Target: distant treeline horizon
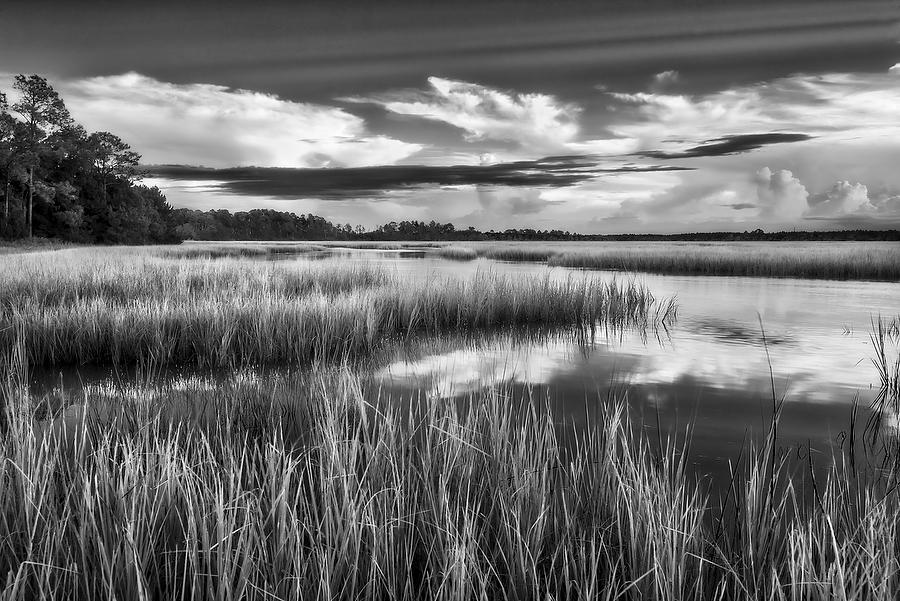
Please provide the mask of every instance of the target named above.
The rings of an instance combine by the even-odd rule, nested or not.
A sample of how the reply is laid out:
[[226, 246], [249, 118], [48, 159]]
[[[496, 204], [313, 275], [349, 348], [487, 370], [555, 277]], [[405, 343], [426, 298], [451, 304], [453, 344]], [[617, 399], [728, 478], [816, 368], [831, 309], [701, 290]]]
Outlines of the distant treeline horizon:
[[225, 209], [203, 211], [181, 208], [172, 211], [176, 239], [185, 240], [210, 241], [293, 241], [312, 240], [359, 241], [647, 241], [900, 241], [900, 230], [868, 230], [792, 231], [765, 232], [761, 229], [738, 232], [697, 232], [662, 234], [650, 233], [586, 234], [560, 230], [538, 230], [530, 228], [513, 228], [483, 231], [470, 226], [460, 230], [451, 223], [415, 221], [392, 221], [369, 230], [348, 224], [334, 224], [322, 217], [310, 214], [303, 215], [266, 209], [257, 209], [232, 213]]

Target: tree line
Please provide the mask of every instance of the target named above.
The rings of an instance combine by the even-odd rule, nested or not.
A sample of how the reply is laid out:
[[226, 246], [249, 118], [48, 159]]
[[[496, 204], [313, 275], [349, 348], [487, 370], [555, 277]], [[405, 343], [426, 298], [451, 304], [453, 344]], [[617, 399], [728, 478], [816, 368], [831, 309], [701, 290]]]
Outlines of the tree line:
[[669, 234], [581, 234], [557, 229], [541, 230], [526, 228], [482, 231], [470, 226], [459, 230], [451, 223], [428, 222], [412, 220], [387, 223], [368, 230], [360, 226], [333, 224], [322, 217], [259, 209], [234, 213], [224, 210], [201, 211], [186, 209], [176, 209], [173, 214], [178, 239], [211, 240], [218, 241], [235, 240], [258, 241], [318, 240], [399, 241], [706, 241], [710, 242], [749, 241], [900, 241], [900, 230], [786, 231], [766, 232], [761, 229], [739, 232], [704, 232]]
[[227, 210], [217, 210], [201, 211], [181, 208], [172, 212], [171, 220], [174, 225], [173, 233], [178, 240], [207, 240], [220, 241], [237, 240], [260, 241], [321, 240], [347, 240], [354, 239], [358, 233], [350, 226], [335, 225], [322, 217], [310, 214], [303, 215], [266, 209], [254, 209], [249, 211], [232, 213]]

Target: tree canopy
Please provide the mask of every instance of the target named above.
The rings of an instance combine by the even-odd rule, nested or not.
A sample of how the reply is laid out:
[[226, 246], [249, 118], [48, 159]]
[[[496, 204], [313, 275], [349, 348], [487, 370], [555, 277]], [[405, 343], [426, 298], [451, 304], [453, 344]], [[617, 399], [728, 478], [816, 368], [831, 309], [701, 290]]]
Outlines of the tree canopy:
[[36, 236], [88, 243], [155, 243], [177, 241], [171, 210], [160, 190], [139, 185], [137, 167], [141, 157], [115, 134], [108, 132], [88, 132], [74, 121], [61, 97], [46, 79], [38, 75], [17, 75], [14, 79], [11, 99], [0, 93], [0, 192], [3, 196], [0, 208], [0, 238], [12, 239]]

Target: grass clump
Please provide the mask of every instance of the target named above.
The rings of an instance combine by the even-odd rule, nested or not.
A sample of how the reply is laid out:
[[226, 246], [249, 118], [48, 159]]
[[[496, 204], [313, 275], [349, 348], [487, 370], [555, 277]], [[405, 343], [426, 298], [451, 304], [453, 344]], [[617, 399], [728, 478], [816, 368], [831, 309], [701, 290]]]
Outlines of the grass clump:
[[728, 246], [666, 247], [650, 246], [644, 248], [608, 249], [601, 252], [563, 252], [550, 258], [549, 265], [580, 268], [621, 270], [671, 274], [770, 277], [790, 277], [815, 279], [900, 281], [900, 246], [830, 245], [823, 244], [818, 246], [776, 246], [768, 249], [763, 245], [750, 249], [742, 245]]
[[300, 244], [261, 244], [226, 244], [192, 243], [179, 246], [159, 248], [159, 255], [167, 258], [198, 259], [247, 258], [260, 259], [273, 258], [284, 256], [299, 255], [322, 252], [327, 248], [320, 245], [306, 243]]
[[138, 254], [124, 257], [109, 255], [69, 257], [70, 263], [25, 257], [0, 269], [0, 342], [11, 343], [15, 326], [24, 332], [29, 360], [36, 364], [118, 364], [150, 359], [158, 365], [184, 363], [205, 366], [292, 364], [366, 356], [387, 344], [416, 335], [469, 332], [517, 326], [574, 326], [645, 327], [673, 320], [676, 308], [672, 300], [657, 301], [645, 287], [633, 282], [609, 282], [598, 279], [572, 278], [560, 281], [545, 275], [514, 278], [484, 272], [469, 280], [452, 279], [406, 282], [381, 268], [325, 261], [285, 265], [225, 259], [213, 262], [167, 260]]
[[467, 247], [453, 246], [445, 246], [439, 248], [434, 251], [440, 257], [447, 259], [462, 261], [468, 261], [477, 259], [479, 255], [475, 250]]
[[520, 262], [546, 262], [556, 254], [553, 250], [544, 248], [526, 247], [517, 246], [508, 248], [502, 247], [486, 248], [482, 255], [490, 259], [503, 261]]
[[827, 242], [815, 243], [751, 243], [745, 242], [715, 243], [660, 242], [528, 243], [472, 243], [469, 248], [476, 256], [505, 261], [537, 262], [569, 268], [694, 275], [725, 276], [784, 277], [820, 279], [900, 281], [900, 245], [892, 243]]

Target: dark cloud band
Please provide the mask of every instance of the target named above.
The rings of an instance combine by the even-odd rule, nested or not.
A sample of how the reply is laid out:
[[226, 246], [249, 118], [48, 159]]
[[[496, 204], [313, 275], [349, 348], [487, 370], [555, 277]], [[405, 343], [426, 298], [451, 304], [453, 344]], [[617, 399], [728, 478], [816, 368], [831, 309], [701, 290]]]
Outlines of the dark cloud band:
[[386, 192], [425, 186], [445, 186], [478, 185], [517, 187], [565, 187], [575, 185], [605, 174], [689, 170], [683, 167], [632, 164], [609, 167], [602, 166], [591, 156], [572, 155], [549, 157], [536, 160], [484, 165], [431, 166], [419, 165], [405, 165], [350, 168], [305, 169], [251, 167], [220, 169], [175, 165], [143, 167], [144, 176], [186, 181], [206, 181], [229, 192], [244, 195], [257, 195], [291, 199], [301, 198], [342, 199], [379, 196]]
[[676, 159], [721, 156], [737, 154], [759, 149], [765, 146], [774, 144], [800, 142], [811, 139], [810, 135], [799, 133], [774, 133], [748, 134], [742, 134], [713, 139], [697, 146], [680, 151], [673, 152], [657, 150], [638, 153], [639, 156], [657, 159]]

